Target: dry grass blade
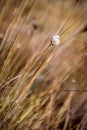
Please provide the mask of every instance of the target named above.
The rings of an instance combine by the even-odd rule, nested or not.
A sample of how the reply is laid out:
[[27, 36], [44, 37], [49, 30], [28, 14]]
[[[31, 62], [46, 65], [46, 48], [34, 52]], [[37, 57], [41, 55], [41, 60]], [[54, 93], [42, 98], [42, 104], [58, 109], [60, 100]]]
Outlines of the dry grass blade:
[[79, 0], [73, 9], [72, 9], [67, 17], [63, 23], [63, 26], [62, 24], [59, 30], [58, 33], [60, 36], [62, 32], [62, 30], [69, 20], [70, 18], [73, 14], [77, 8], [79, 4], [80, 0]]
[[85, 14], [87, 10], [83, 12], [82, 12], [80, 16], [70, 25], [67, 29], [63, 31], [60, 35], [61, 37], [65, 32], [66, 34], [66, 30], [67, 32], [74, 24], [75, 26], [76, 21], [77, 23], [78, 21], [84, 14], [84, 12]]

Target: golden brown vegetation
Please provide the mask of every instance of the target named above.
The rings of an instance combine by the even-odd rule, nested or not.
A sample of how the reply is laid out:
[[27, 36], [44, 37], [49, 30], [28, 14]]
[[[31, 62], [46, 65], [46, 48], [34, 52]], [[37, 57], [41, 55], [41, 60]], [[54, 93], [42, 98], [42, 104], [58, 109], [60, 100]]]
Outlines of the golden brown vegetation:
[[[78, 2], [74, 0], [12, 0], [1, 0], [0, 3], [0, 130], [87, 130], [87, 34], [86, 30], [87, 20], [86, 9], [87, 1], [85, 0]], [[50, 45], [50, 39], [51, 35], [58, 33], [60, 35], [61, 43], [57, 46]]]

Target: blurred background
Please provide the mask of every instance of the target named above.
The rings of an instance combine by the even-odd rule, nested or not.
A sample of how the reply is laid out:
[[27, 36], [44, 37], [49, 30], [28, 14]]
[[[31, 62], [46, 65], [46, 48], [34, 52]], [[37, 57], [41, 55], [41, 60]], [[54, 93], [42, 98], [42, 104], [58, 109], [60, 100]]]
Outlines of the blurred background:
[[[0, 0], [0, 129], [3, 130], [87, 130], [87, 0]], [[50, 46], [50, 38], [57, 33], [60, 37], [60, 44], [57, 46]]]

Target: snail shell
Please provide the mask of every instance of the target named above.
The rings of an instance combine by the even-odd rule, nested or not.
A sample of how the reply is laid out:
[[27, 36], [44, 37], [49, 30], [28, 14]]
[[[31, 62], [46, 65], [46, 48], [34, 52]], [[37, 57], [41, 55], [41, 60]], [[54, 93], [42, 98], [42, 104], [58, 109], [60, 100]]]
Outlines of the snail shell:
[[53, 35], [50, 40], [51, 44], [54, 45], [59, 45], [60, 43], [60, 36], [58, 35]]

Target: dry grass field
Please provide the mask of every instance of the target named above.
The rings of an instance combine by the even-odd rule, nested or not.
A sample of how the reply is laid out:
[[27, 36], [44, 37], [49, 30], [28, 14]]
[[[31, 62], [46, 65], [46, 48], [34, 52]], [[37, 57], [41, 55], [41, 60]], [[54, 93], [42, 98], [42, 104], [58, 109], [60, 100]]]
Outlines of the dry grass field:
[[[0, 130], [87, 130], [87, 0], [0, 0]], [[50, 38], [56, 34], [60, 36], [60, 45], [52, 45], [50, 42]]]

